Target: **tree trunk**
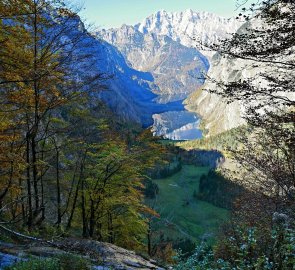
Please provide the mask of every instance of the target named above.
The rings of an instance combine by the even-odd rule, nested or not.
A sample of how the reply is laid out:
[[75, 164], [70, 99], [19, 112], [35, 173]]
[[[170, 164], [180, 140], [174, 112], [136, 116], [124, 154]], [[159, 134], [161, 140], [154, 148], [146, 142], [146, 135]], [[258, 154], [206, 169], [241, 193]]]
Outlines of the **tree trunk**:
[[56, 147], [56, 176], [57, 194], [57, 225], [60, 226], [62, 218], [61, 215], [61, 196], [60, 181], [59, 164], [59, 150], [57, 146]]
[[29, 138], [27, 135], [26, 142], [26, 159], [27, 167], [26, 171], [27, 185], [27, 197], [28, 202], [27, 209], [27, 225], [29, 230], [31, 229], [32, 225], [33, 214], [32, 207], [32, 197], [31, 188], [30, 169], [30, 155], [29, 153], [30, 149], [30, 145]]
[[76, 189], [74, 198], [72, 207], [69, 218], [68, 217], [67, 227], [65, 228], [70, 229], [71, 227], [71, 225], [75, 211], [78, 197], [79, 192], [80, 180], [79, 178], [79, 181], [78, 181]]
[[94, 202], [91, 198], [90, 212], [89, 227], [89, 236], [92, 237], [93, 237], [94, 233], [96, 220], [95, 219], [95, 211]]
[[86, 211], [86, 207], [85, 203], [86, 205], [85, 198], [85, 182], [82, 176], [81, 183], [81, 202], [82, 216], [83, 232], [83, 237], [87, 237], [88, 235], [87, 230], [87, 226]]
[[108, 233], [109, 237], [108, 242], [113, 244], [114, 242], [114, 238], [113, 223], [112, 213], [110, 211], [108, 214]]
[[38, 187], [38, 183], [37, 156], [37, 145], [36, 138], [38, 130], [39, 120], [39, 102], [38, 79], [38, 20], [37, 1], [35, 0], [34, 3], [34, 20], [33, 24], [34, 30], [34, 59], [33, 68], [34, 72], [33, 76], [34, 76], [33, 81], [34, 97], [34, 124], [32, 128], [31, 132], [32, 158], [33, 168], [32, 172], [33, 180], [34, 193], [35, 205], [35, 215], [38, 215], [39, 211], [39, 200]]
[[38, 180], [37, 159], [36, 142], [35, 136], [34, 135], [31, 142], [32, 148], [32, 158], [33, 168], [32, 172], [33, 180], [34, 193], [35, 205], [35, 210], [36, 216], [39, 212], [39, 197], [38, 184]]
[[149, 219], [148, 228], [147, 238], [148, 242], [148, 255], [151, 256], [152, 256], [152, 252], [151, 247], [152, 244], [151, 243], [152, 239], [151, 241], [151, 222]]
[[[44, 220], [45, 218], [45, 206], [44, 189], [44, 184], [43, 177], [44, 175], [43, 170], [40, 177], [41, 193], [41, 219]], [[44, 158], [44, 150], [45, 144], [45, 140], [44, 138], [42, 145], [41, 155], [41, 159], [43, 162]]]

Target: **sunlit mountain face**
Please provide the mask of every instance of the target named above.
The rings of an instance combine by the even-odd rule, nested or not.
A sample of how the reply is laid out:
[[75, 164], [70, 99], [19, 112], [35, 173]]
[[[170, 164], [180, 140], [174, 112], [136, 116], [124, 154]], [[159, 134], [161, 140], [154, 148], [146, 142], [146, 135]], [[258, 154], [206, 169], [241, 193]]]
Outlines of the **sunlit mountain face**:
[[188, 112], [182, 103], [188, 96], [198, 90], [205, 83], [205, 76], [210, 66], [211, 53], [199, 50], [196, 43], [193, 39], [207, 43], [214, 43], [238, 29], [239, 23], [235, 20], [222, 18], [216, 15], [205, 12], [195, 12], [189, 9], [183, 12], [170, 13], [165, 11], [160, 11], [147, 18], [141, 23], [132, 26], [124, 25], [120, 28], [104, 29], [97, 32], [96, 36], [102, 39], [119, 51], [126, 62], [126, 67], [121, 67], [120, 72], [128, 75], [134, 83], [144, 87], [155, 96], [148, 99], [141, 96], [145, 91], [139, 90], [130, 94], [134, 96], [133, 102], [139, 103], [139, 110], [144, 110], [136, 116], [143, 112], [144, 117], [139, 117], [141, 122], [144, 126], [153, 125], [153, 130], [156, 135], [161, 135], [172, 140], [187, 140], [199, 138], [203, 135], [199, 128], [199, 118], [196, 113]]

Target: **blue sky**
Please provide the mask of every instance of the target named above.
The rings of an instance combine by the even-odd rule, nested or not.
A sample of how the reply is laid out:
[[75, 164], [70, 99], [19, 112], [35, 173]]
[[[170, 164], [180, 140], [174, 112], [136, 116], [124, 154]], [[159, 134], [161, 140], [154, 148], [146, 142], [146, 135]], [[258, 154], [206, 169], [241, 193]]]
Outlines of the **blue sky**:
[[236, 0], [77, 0], [75, 1], [84, 6], [84, 10], [80, 14], [90, 23], [92, 23], [99, 27], [105, 28], [114, 27], [118, 27], [124, 23], [129, 24], [134, 24], [140, 22], [145, 18], [155, 12], [163, 9], [167, 11], [181, 11], [190, 8], [196, 11], [209, 11], [225, 17], [230, 17], [237, 14], [236, 7]]

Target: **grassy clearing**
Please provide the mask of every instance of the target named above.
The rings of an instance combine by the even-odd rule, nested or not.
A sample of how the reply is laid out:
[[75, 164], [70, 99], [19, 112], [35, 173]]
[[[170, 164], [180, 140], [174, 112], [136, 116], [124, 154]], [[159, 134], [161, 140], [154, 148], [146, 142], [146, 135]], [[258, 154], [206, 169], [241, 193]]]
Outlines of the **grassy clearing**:
[[163, 179], [158, 179], [153, 181], [159, 186], [159, 193], [156, 199], [150, 200], [148, 201], [149, 205], [154, 206], [155, 210], [161, 215], [160, 219], [155, 220], [153, 225], [154, 227], [156, 237], [164, 236], [174, 240], [182, 238], [188, 238], [194, 241], [199, 241], [202, 239], [206, 239], [210, 242], [212, 242], [220, 224], [228, 217], [228, 211], [222, 208], [216, 207], [209, 203], [198, 200], [194, 197], [194, 193], [198, 193], [200, 177], [204, 174], [208, 174], [209, 167], [199, 167], [191, 165], [184, 165], [181, 171], [170, 177]]

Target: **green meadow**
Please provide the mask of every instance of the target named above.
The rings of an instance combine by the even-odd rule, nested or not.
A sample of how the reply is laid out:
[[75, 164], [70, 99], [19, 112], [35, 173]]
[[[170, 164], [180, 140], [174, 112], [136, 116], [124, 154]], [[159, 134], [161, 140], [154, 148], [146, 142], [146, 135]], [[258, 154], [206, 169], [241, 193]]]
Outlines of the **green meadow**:
[[209, 172], [209, 167], [199, 167], [192, 165], [183, 165], [182, 170], [179, 172], [167, 178], [152, 180], [159, 186], [159, 192], [155, 199], [148, 200], [148, 204], [154, 208], [160, 215], [160, 218], [154, 218], [153, 224], [154, 238], [164, 237], [164, 239], [168, 238], [174, 240], [187, 238], [195, 242], [198, 242], [204, 240], [210, 242], [214, 241], [218, 228], [229, 215], [228, 211], [222, 208], [217, 207], [209, 203], [196, 199], [194, 195], [198, 193], [200, 177]]

